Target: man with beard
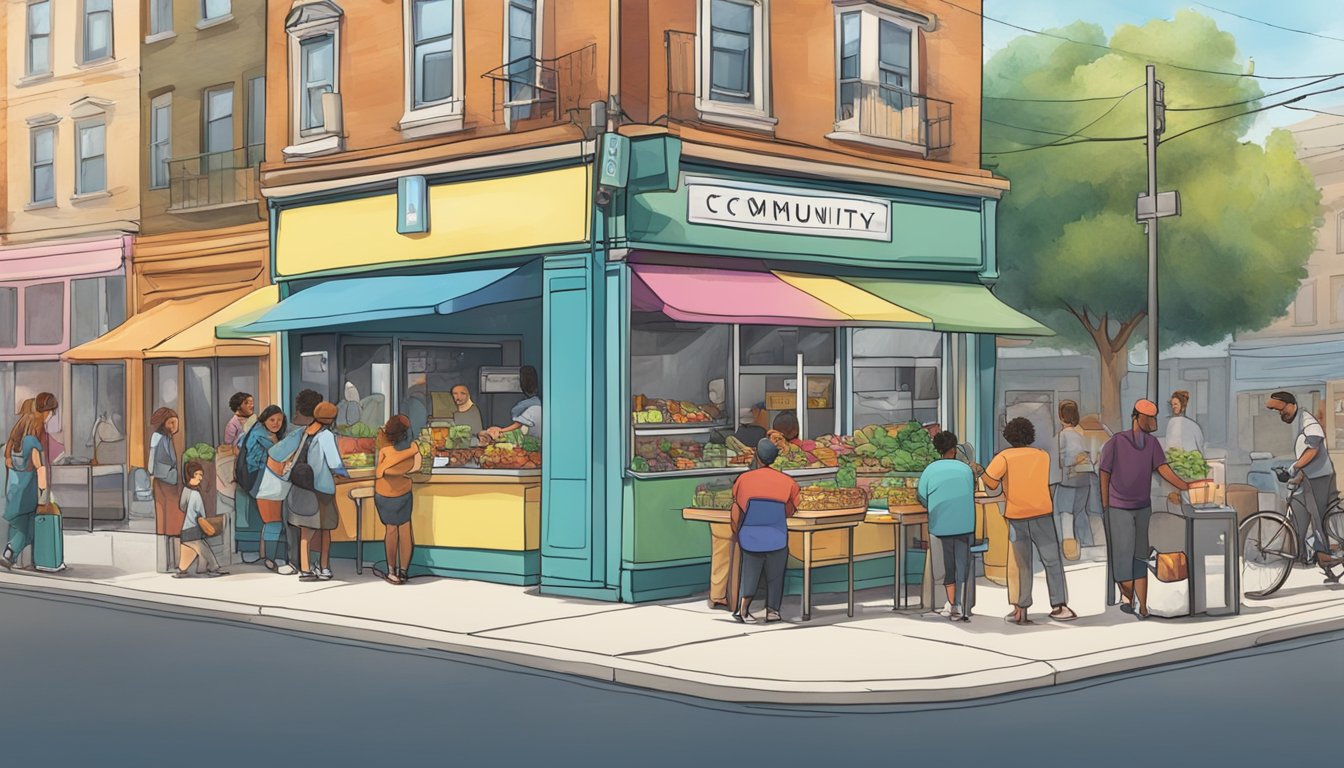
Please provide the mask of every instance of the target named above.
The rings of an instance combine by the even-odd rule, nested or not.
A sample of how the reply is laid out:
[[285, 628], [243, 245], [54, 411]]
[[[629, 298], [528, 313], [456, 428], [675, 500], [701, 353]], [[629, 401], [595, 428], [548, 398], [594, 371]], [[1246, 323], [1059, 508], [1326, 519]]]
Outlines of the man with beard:
[[1325, 513], [1335, 501], [1338, 494], [1334, 468], [1325, 444], [1325, 432], [1317, 419], [1310, 413], [1300, 408], [1294, 395], [1285, 391], [1272, 393], [1267, 402], [1267, 408], [1276, 411], [1284, 423], [1292, 425], [1295, 431], [1295, 454], [1297, 459], [1289, 468], [1291, 490], [1305, 483], [1304, 499], [1315, 534], [1308, 539], [1306, 526], [1308, 522], [1294, 515], [1293, 522], [1305, 550], [1314, 551], [1316, 563], [1324, 569], [1340, 564], [1341, 560], [1330, 556], [1330, 543], [1326, 535], [1323, 521]]
[[1149, 523], [1152, 516], [1151, 488], [1152, 474], [1156, 473], [1183, 492], [1191, 487], [1168, 466], [1164, 451], [1156, 437], [1158, 408], [1155, 403], [1145, 399], [1135, 403], [1131, 416], [1131, 430], [1115, 434], [1103, 447], [1099, 469], [1101, 499], [1105, 512], [1106, 534], [1110, 544], [1108, 566], [1112, 579], [1119, 585], [1122, 597], [1121, 610], [1146, 619], [1149, 614], [1147, 603], [1147, 564], [1151, 548], [1149, 544]]

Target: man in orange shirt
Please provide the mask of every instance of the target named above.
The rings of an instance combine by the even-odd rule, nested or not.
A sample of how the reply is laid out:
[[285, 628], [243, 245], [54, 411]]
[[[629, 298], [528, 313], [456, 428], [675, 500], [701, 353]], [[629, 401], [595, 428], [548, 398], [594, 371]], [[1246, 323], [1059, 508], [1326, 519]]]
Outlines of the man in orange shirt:
[[733, 617], [739, 622], [754, 623], [755, 619], [748, 611], [763, 574], [767, 589], [766, 623], [779, 621], [788, 551], [787, 544], [787, 518], [795, 515], [800, 499], [800, 487], [794, 479], [771, 466], [780, 454], [776, 445], [767, 438], [759, 441], [756, 448], [756, 457], [762, 466], [740, 475], [733, 485], [731, 523], [742, 552], [740, 603]]
[[1010, 528], [1011, 550], [1018, 576], [1017, 603], [1007, 620], [1018, 625], [1031, 624], [1027, 610], [1032, 604], [1032, 546], [1038, 551], [1045, 570], [1052, 609], [1050, 617], [1058, 621], [1068, 621], [1078, 617], [1067, 605], [1067, 591], [1060, 545], [1052, 517], [1053, 507], [1049, 486], [1051, 459], [1045, 451], [1030, 447], [1036, 440], [1034, 425], [1027, 419], [1018, 417], [1008, 422], [1003, 431], [1003, 438], [1012, 446], [994, 457], [983, 475], [984, 485], [992, 491], [1004, 485], [1005, 515]]

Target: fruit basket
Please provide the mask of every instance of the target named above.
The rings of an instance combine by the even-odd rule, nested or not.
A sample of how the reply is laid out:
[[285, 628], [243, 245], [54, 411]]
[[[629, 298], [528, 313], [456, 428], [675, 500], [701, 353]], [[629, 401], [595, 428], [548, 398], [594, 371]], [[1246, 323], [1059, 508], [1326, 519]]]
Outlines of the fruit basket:
[[866, 492], [859, 488], [848, 488], [830, 487], [829, 484], [819, 483], [802, 489], [800, 494], [799, 511], [826, 511], [848, 509], [866, 509], [868, 498]]

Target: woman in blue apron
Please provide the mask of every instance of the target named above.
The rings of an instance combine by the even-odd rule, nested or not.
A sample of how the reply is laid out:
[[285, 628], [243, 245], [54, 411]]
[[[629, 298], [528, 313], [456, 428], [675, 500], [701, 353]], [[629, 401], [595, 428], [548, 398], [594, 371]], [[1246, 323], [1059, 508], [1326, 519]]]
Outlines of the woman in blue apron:
[[39, 493], [48, 489], [48, 477], [42, 449], [43, 438], [46, 434], [46, 423], [57, 408], [56, 398], [50, 393], [41, 393], [35, 398], [34, 411], [23, 415], [12, 429], [4, 448], [5, 464], [8, 470], [4, 519], [9, 523], [9, 538], [0, 560], [0, 566], [8, 570], [12, 568], [22, 553], [32, 542], [35, 515], [39, 504]]

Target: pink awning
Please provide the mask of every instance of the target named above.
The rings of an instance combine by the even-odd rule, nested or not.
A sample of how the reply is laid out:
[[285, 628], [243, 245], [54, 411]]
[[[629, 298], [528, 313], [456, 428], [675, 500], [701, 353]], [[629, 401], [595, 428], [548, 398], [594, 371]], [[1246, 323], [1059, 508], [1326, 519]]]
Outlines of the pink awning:
[[130, 251], [132, 239], [129, 235], [94, 240], [74, 241], [69, 240], [0, 248], [0, 278], [13, 282], [54, 278], [89, 276], [113, 272], [123, 268], [124, 258]]
[[636, 264], [631, 266], [634, 273], [632, 303], [636, 310], [659, 311], [673, 319], [686, 322], [731, 323], [755, 325], [843, 326], [853, 321], [850, 316], [791, 285], [770, 272], [754, 272], [645, 264]]

